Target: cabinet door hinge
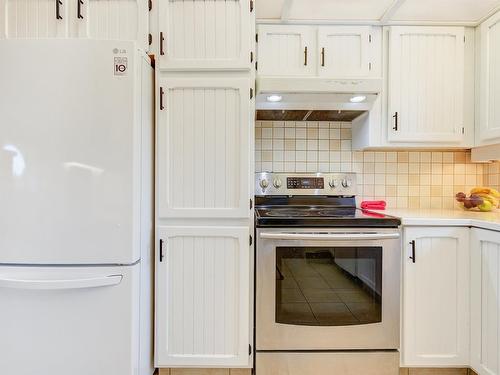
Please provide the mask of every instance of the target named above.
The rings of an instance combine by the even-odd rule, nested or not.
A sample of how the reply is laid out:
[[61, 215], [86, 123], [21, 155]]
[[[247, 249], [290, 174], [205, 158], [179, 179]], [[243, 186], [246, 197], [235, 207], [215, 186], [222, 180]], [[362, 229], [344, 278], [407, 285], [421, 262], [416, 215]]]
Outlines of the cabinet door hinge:
[[250, 53], [250, 62], [252, 63], [254, 59], [254, 55], [252, 50]]
[[249, 203], [250, 211], [253, 207], [253, 200], [251, 199], [250, 198]]
[[249, 355], [253, 354], [252, 353], [252, 346], [253, 345], [249, 344]]
[[465, 127], [462, 127], [461, 129], [461, 133], [464, 134], [465, 134]]
[[257, 72], [258, 68], [258, 63], [256, 60], [255, 65], [255, 69]]
[[372, 36], [370, 33], [369, 38], [369, 43], [373, 42], [372, 41]]
[[152, 0], [148, 0], [148, 8], [150, 12], [152, 9]]
[[257, 44], [258, 42], [258, 33], [255, 34], [255, 40]]
[[369, 65], [369, 69], [371, 72], [372, 68], [372, 64], [370, 61]]
[[250, 0], [250, 12], [253, 12], [254, 8], [254, 0]]
[[159, 252], [159, 261], [162, 262], [163, 262], [164, 255], [163, 252], [163, 244], [164, 240], [162, 239], [160, 239]]
[[152, 34], [148, 34], [148, 44], [151, 45], [152, 45]]
[[252, 88], [250, 88], [250, 99], [253, 99], [254, 95], [254, 89]]
[[250, 234], [249, 239], [249, 245], [252, 246], [253, 242], [253, 238]]

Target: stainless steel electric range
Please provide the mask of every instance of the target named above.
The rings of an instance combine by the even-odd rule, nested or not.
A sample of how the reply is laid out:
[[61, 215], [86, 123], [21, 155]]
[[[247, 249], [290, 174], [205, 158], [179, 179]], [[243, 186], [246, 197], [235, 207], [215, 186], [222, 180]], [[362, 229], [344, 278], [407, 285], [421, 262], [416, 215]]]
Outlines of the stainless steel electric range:
[[255, 180], [256, 198], [255, 216], [256, 226], [256, 374], [316, 375], [336, 373], [352, 361], [351, 369], [360, 373], [364, 370], [355, 366], [369, 365], [372, 373], [386, 375], [398, 370], [399, 327], [400, 323], [400, 278], [401, 258], [400, 219], [355, 208], [356, 176], [352, 174], [288, 174], [258, 173]]

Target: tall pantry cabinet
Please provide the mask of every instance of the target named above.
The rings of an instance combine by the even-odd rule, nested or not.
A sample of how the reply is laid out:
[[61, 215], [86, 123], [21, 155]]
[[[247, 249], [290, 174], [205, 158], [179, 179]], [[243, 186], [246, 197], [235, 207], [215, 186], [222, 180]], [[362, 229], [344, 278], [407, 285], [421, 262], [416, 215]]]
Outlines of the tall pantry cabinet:
[[155, 363], [156, 367], [247, 368], [252, 364], [252, 275], [250, 271], [253, 263], [253, 154], [255, 99], [255, 17], [254, 2], [250, 0], [163, 0], [156, 3], [157, 27], [155, 39], [157, 108], [156, 161], [156, 228], [157, 248], [156, 271], [156, 324]]

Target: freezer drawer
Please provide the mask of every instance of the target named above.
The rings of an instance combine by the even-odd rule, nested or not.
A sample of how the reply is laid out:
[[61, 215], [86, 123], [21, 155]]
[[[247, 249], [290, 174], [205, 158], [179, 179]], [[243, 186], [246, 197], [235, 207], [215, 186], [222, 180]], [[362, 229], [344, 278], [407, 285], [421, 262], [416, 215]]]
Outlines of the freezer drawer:
[[131, 375], [137, 373], [139, 332], [139, 283], [140, 263], [134, 266], [111, 267], [0, 267], [0, 374], [32, 375], [37, 374], [64, 375]]

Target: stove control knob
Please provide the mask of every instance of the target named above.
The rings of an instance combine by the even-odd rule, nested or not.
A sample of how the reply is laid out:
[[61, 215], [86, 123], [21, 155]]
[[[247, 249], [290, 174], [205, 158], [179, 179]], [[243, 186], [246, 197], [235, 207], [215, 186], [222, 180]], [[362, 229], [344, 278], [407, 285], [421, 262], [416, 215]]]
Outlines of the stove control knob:
[[269, 186], [269, 182], [265, 179], [262, 179], [259, 184], [260, 184], [261, 188], [264, 190]]
[[334, 179], [331, 179], [329, 182], [329, 186], [332, 188], [336, 188], [338, 185], [338, 180]]
[[282, 186], [282, 181], [279, 179], [275, 179], [273, 182], [274, 187], [278, 189]]
[[348, 179], [343, 179], [342, 181], [342, 185], [344, 188], [348, 188], [352, 186], [352, 181]]

